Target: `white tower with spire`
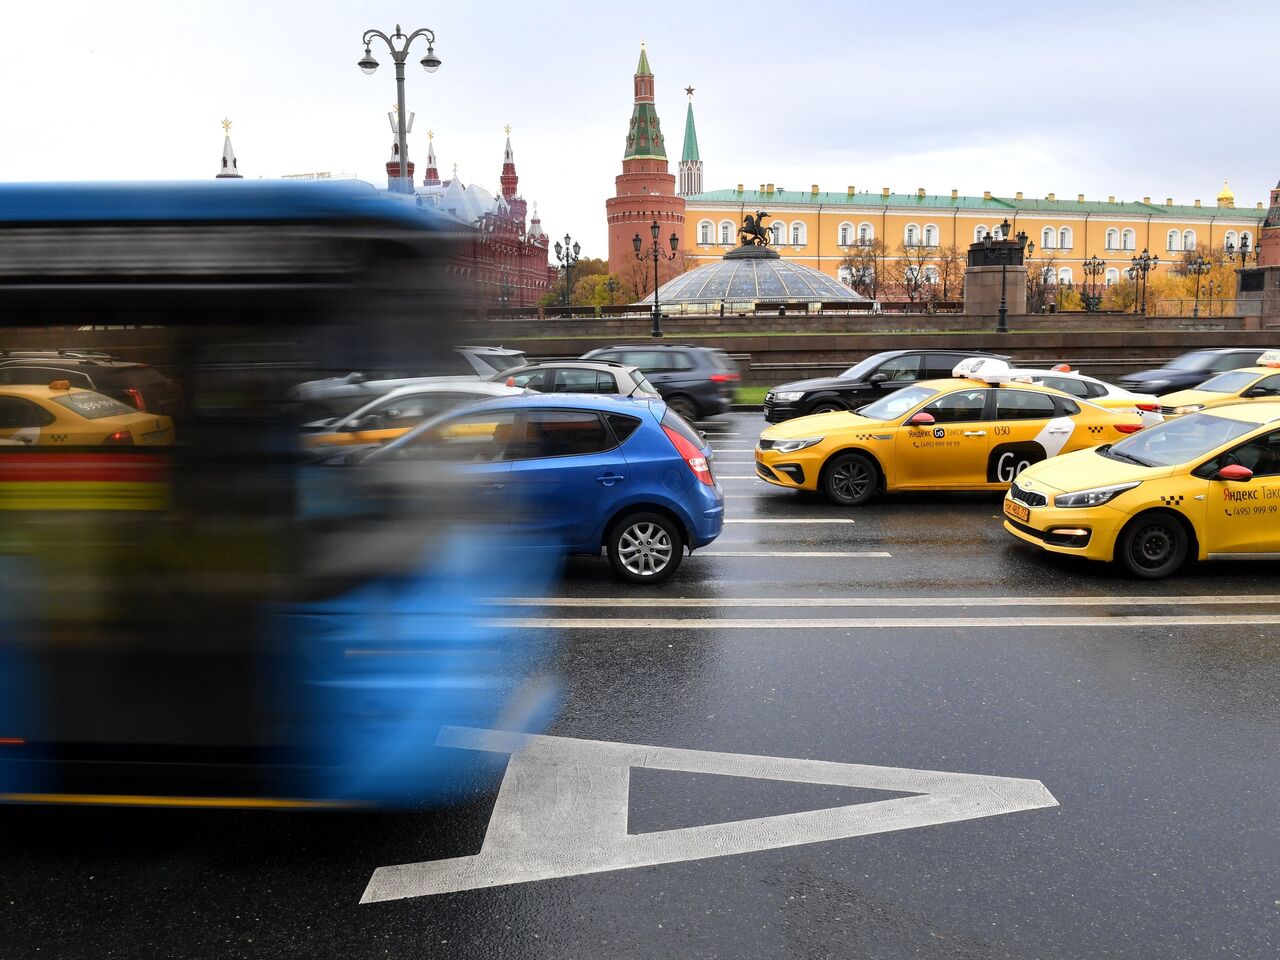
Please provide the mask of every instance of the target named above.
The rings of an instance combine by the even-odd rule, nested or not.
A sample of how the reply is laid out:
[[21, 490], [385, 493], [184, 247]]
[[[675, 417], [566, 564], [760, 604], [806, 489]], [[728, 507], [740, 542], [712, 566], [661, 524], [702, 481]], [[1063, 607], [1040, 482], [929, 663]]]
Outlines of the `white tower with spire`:
[[220, 169], [215, 178], [239, 179], [243, 176], [238, 170], [237, 162], [229, 135], [229, 131], [232, 123], [229, 119], [224, 119], [221, 123], [224, 130], [224, 145]]

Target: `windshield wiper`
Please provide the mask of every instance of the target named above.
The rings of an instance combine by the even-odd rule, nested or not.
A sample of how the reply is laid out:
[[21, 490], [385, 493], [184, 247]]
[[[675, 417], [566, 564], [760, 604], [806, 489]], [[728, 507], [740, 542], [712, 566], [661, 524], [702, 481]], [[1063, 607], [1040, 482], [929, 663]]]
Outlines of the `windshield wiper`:
[[1115, 451], [1113, 445], [1107, 445], [1099, 449], [1099, 453], [1110, 458], [1133, 463], [1133, 464], [1148, 467], [1157, 465], [1129, 454]]

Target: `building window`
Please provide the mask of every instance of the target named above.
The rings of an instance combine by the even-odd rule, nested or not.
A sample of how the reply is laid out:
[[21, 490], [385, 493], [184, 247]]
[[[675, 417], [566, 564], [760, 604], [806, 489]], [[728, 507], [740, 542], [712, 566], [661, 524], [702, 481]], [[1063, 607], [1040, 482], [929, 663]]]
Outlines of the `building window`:
[[729, 221], [722, 221], [720, 225], [720, 241], [721, 245], [730, 245], [733, 241], [733, 224]]
[[850, 246], [852, 241], [853, 232], [853, 228], [852, 224], [847, 222], [841, 224], [839, 228], [839, 246]]
[[1054, 228], [1050, 227], [1045, 227], [1042, 232], [1041, 246], [1044, 251], [1055, 247], [1056, 235]]
[[1106, 231], [1105, 238], [1105, 246], [1107, 250], [1114, 250], [1118, 248], [1119, 232], [1116, 228], [1110, 228]]
[[904, 245], [909, 247], [916, 246], [918, 242], [919, 228], [917, 224], [908, 224], [905, 229], [904, 236]]
[[775, 222], [769, 226], [771, 234], [771, 244], [775, 246], [781, 245], [783, 241], [783, 235], [781, 223]]
[[1107, 268], [1105, 274], [1105, 286], [1110, 287], [1119, 282], [1119, 270], [1113, 267], [1111, 268]]
[[1122, 249], [1131, 251], [1135, 249], [1136, 234], [1132, 228], [1127, 228], [1122, 231]]
[[874, 236], [874, 230], [870, 223], [864, 222], [859, 225], [858, 232], [858, 242], [862, 245], [866, 245], [870, 243]]
[[1233, 230], [1227, 230], [1224, 236], [1224, 247], [1237, 247], [1239, 242], [1237, 233]]
[[1182, 236], [1183, 250], [1194, 251], [1197, 245], [1196, 240], [1196, 233], [1192, 230], [1186, 230]]
[[994, 240], [1000, 240], [1004, 239], [1002, 233], [1000, 226], [996, 226], [991, 229], [991, 234]]
[[712, 233], [713, 227], [711, 222], [705, 220], [700, 222], [699, 227], [699, 244], [708, 245], [712, 243]]
[[1061, 267], [1058, 272], [1058, 282], [1061, 284], [1071, 284], [1073, 277], [1071, 268], [1067, 267]]
[[1248, 231], [1242, 231], [1240, 235], [1240, 242], [1241, 248], [1247, 245], [1252, 249], [1253, 247], [1253, 239], [1251, 233]]
[[1064, 249], [1071, 249], [1073, 245], [1073, 234], [1071, 228], [1064, 227], [1059, 230], [1058, 241], [1059, 248]]
[[982, 242], [988, 232], [988, 228], [984, 225], [979, 225], [975, 227], [974, 236], [974, 242]]
[[838, 269], [838, 278], [840, 282], [848, 285], [852, 285], [853, 273], [852, 267], [844, 266], [840, 266]]
[[937, 267], [931, 265], [924, 268], [924, 282], [931, 284], [938, 284], [939, 274]]
[[1177, 251], [1181, 249], [1181, 236], [1177, 230], [1170, 230], [1167, 234], [1167, 251]]
[[799, 222], [793, 222], [791, 225], [791, 244], [795, 246], [803, 246], [806, 242], [806, 229], [804, 224]]
[[923, 242], [926, 247], [936, 247], [938, 244], [938, 228], [932, 224], [928, 224], [924, 226], [923, 238]]

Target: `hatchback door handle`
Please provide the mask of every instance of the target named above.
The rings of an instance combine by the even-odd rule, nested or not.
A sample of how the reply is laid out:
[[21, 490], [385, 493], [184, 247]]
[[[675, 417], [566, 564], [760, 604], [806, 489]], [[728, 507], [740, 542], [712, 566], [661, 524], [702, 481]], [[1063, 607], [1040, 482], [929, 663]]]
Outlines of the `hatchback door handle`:
[[626, 476], [615, 474], [604, 474], [597, 477], [596, 481], [606, 486], [609, 486], [616, 482], [624, 480]]
[[499, 490], [503, 489], [505, 485], [500, 482], [487, 482], [479, 484], [480, 489], [487, 490]]
[[964, 431], [963, 435], [967, 437], [981, 437], [986, 436], [986, 431]]

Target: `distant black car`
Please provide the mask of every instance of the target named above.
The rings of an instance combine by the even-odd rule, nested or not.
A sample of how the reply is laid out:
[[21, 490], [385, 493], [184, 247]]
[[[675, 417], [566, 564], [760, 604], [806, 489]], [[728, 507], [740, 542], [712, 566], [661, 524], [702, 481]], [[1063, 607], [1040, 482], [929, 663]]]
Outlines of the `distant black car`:
[[1265, 351], [1261, 348], [1222, 348], [1197, 350], [1182, 355], [1171, 361], [1163, 367], [1127, 375], [1117, 380], [1117, 385], [1129, 391], [1161, 395], [1194, 387], [1218, 373], [1257, 365], [1259, 356]]
[[55, 380], [68, 380], [72, 387], [92, 390], [142, 411], [176, 418], [181, 414], [182, 394], [175, 382], [148, 364], [129, 361], [100, 351], [67, 349], [63, 350], [0, 350], [0, 385], [27, 384], [46, 385]]
[[1008, 360], [1007, 356], [976, 351], [930, 350], [887, 350], [866, 358], [835, 377], [818, 378], [784, 384], [774, 388], [766, 395], [764, 403], [765, 419], [775, 424], [797, 417], [820, 413], [854, 410], [883, 396], [888, 392], [921, 380], [949, 378], [956, 364], [967, 358], [978, 356]]
[[686, 420], [699, 420], [728, 411], [733, 403], [735, 389], [740, 379], [737, 367], [726, 353], [715, 348], [676, 344], [649, 344], [639, 345], [619, 345], [593, 350], [583, 355], [583, 359], [610, 360], [638, 368], [671, 409]]

